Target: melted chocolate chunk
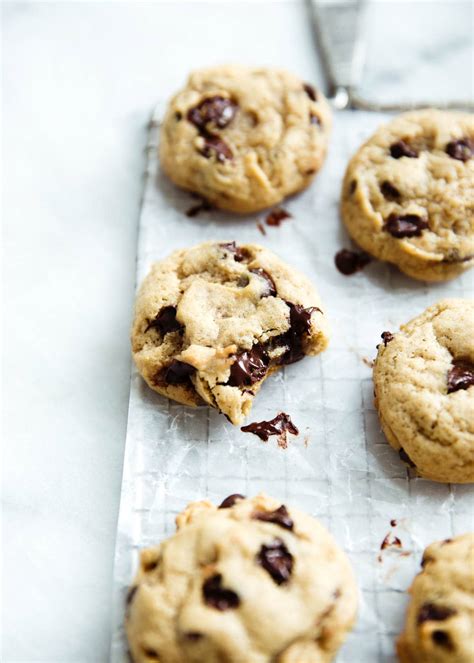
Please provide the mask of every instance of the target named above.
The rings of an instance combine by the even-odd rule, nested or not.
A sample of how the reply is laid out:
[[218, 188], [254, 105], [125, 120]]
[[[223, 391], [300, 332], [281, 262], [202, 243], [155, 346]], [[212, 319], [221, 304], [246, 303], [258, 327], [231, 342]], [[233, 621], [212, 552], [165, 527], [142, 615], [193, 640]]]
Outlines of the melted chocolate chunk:
[[269, 212], [265, 220], [267, 225], [272, 226], [280, 226], [282, 221], [288, 218], [291, 218], [291, 214], [282, 208], [276, 208]]
[[175, 113], [175, 120], [177, 121], [181, 121], [182, 117], [182, 113], [178, 111], [176, 112]]
[[230, 99], [219, 96], [214, 96], [205, 99], [199, 104], [188, 111], [187, 117], [188, 121], [195, 125], [200, 132], [206, 131], [208, 122], [218, 128], [224, 128], [231, 122], [235, 115], [238, 106]]
[[142, 563], [143, 567], [144, 572], [150, 572], [156, 569], [159, 563], [159, 559], [153, 559], [155, 560], [150, 560], [145, 563]]
[[370, 256], [364, 252], [359, 252], [346, 249], [341, 249], [335, 256], [335, 265], [340, 272], [345, 275], [351, 275], [363, 269], [371, 260]]
[[305, 356], [303, 349], [303, 336], [310, 332], [311, 324], [311, 316], [314, 311], [319, 310], [317, 307], [310, 307], [305, 309], [303, 306], [286, 302], [290, 309], [290, 329], [275, 340], [281, 345], [286, 345], [288, 349], [280, 360], [280, 364], [290, 364], [300, 360]]
[[159, 657], [159, 655], [157, 651], [156, 650], [144, 647], [142, 650], [144, 655], [148, 658], [154, 660], [158, 661]]
[[174, 385], [181, 384], [188, 382], [191, 376], [195, 373], [196, 369], [191, 365], [181, 361], [177, 360], [173, 360], [170, 364], [165, 371], [164, 376], [166, 383]]
[[210, 158], [213, 154], [219, 162], [222, 163], [233, 158], [233, 154], [229, 146], [222, 139], [215, 135], [209, 134], [204, 136], [204, 146], [201, 151], [201, 154], [206, 158]]
[[413, 149], [404, 141], [400, 139], [400, 141], [393, 143], [390, 147], [390, 153], [393, 158], [398, 159], [402, 157], [417, 158], [419, 154]]
[[397, 525], [397, 521], [396, 519], [392, 519], [390, 520], [390, 524], [392, 527], [396, 527]]
[[305, 83], [303, 86], [304, 91], [305, 91], [309, 98], [313, 101], [317, 101], [317, 94], [315, 89], [312, 85]]
[[357, 180], [353, 180], [350, 182], [349, 189], [349, 195], [352, 195], [355, 191], [357, 187]]
[[145, 330], [154, 329], [158, 330], [163, 336], [169, 333], [183, 329], [183, 327], [176, 319], [177, 310], [175, 306], [167, 306], [162, 308], [153, 320], [149, 321], [148, 325]]
[[322, 124], [321, 120], [318, 115], [314, 114], [316, 113], [311, 113], [310, 112], [309, 117], [310, 124], [319, 125], [317, 126], [322, 126]]
[[447, 377], [447, 392], [452, 393], [462, 389], [465, 390], [474, 385], [474, 364], [466, 360], [456, 360], [452, 362], [452, 367], [449, 371]]
[[249, 271], [263, 278], [266, 282], [266, 288], [261, 297], [276, 296], [277, 294], [277, 290], [272, 278], [270, 276], [266, 271], [260, 268], [256, 268], [254, 269], [250, 269]]
[[237, 355], [235, 360], [230, 369], [230, 376], [228, 382], [229, 386], [250, 386], [264, 378], [267, 372], [269, 363], [269, 358], [262, 345], [256, 343], [250, 351], [245, 351]]
[[398, 453], [401, 460], [406, 463], [411, 467], [415, 468], [416, 466], [415, 464], [411, 459], [403, 448], [401, 448]]
[[286, 433], [288, 432], [294, 435], [299, 435], [299, 430], [293, 423], [289, 415], [281, 411], [274, 419], [268, 421], [254, 422], [240, 428], [242, 432], [248, 432], [256, 435], [264, 441], [268, 441], [269, 437], [275, 435], [280, 437], [284, 436], [286, 441]]
[[262, 546], [257, 556], [257, 560], [261, 565], [269, 574], [277, 585], [281, 585], [289, 580], [292, 572], [293, 562], [293, 557], [281, 539], [275, 539], [272, 543]]
[[240, 600], [237, 594], [233, 591], [222, 587], [222, 574], [216, 574], [204, 582], [202, 590], [205, 603], [210, 606], [220, 611], [237, 608], [240, 604]]
[[234, 254], [234, 260], [238, 262], [244, 261], [247, 256], [246, 251], [237, 245], [235, 241], [231, 242], [218, 244], [220, 247]]
[[454, 646], [450, 638], [449, 634], [442, 630], [437, 630], [433, 631], [431, 635], [432, 639], [435, 644], [444, 648], [450, 651], [454, 651]]
[[240, 500], [245, 498], [243, 495], [239, 494], [232, 494], [225, 498], [221, 503], [218, 508], [220, 509], [224, 509], [233, 507], [236, 502]]
[[390, 181], [384, 180], [380, 186], [380, 189], [384, 197], [389, 200], [395, 200], [399, 199], [401, 194], [396, 187], [389, 182]]
[[382, 331], [381, 337], [383, 341], [384, 346], [386, 347], [389, 342], [393, 340], [394, 336], [394, 334], [388, 331], [384, 331], [383, 333]]
[[269, 512], [258, 512], [254, 513], [252, 517], [258, 520], [275, 524], [285, 529], [293, 530], [294, 523], [287, 510], [283, 503], [279, 508], [273, 511]]
[[421, 236], [423, 230], [429, 227], [427, 220], [417, 215], [413, 214], [399, 215], [392, 213], [385, 222], [383, 229], [390, 233], [393, 237], [398, 238]]
[[418, 614], [417, 623], [421, 624], [426, 621], [443, 621], [448, 618], [456, 614], [456, 610], [445, 606], [439, 606], [435, 604], [431, 603], [425, 603], [421, 608]]
[[474, 140], [467, 138], [463, 138], [461, 139], [449, 142], [446, 147], [446, 152], [451, 158], [465, 162], [472, 158], [474, 154]]

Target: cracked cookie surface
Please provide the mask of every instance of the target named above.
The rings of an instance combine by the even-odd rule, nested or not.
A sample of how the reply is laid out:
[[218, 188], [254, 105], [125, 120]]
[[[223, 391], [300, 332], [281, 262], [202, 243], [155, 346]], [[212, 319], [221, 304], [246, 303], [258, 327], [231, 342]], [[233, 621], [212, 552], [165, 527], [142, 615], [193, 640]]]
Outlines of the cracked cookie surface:
[[474, 610], [474, 533], [469, 533], [455, 538], [434, 543], [427, 547], [423, 555], [422, 570], [416, 577], [410, 589], [411, 599], [407, 612], [404, 630], [397, 642], [397, 651], [401, 663], [472, 663], [473, 658]]
[[400, 328], [398, 333], [383, 332], [384, 341], [379, 347], [373, 373], [376, 405], [383, 430], [391, 446], [399, 452], [402, 459], [416, 468], [418, 475], [440, 482], [469, 483], [474, 481], [474, 301], [460, 299], [442, 300]]
[[220, 663], [330, 663], [354, 621], [357, 607], [357, 589], [350, 564], [329, 533], [318, 521], [263, 494], [247, 500], [240, 495], [231, 495], [218, 508], [207, 501], [192, 503], [177, 518], [177, 532], [162, 544], [142, 552], [140, 567], [127, 599], [126, 630], [134, 663]]
[[412, 278], [430, 281], [441, 281], [453, 278], [474, 265], [474, 117], [468, 114], [427, 109], [401, 115], [379, 129], [357, 152], [351, 160], [346, 171], [342, 192], [341, 213], [348, 232], [357, 244], [379, 259], [393, 263]]
[[283, 198], [304, 188], [309, 184], [324, 161], [331, 125], [331, 114], [326, 100], [320, 92], [285, 70], [236, 66], [221, 66], [197, 71], [191, 74], [184, 89], [172, 98], [163, 122], [160, 137], [160, 163], [167, 175], [179, 186], [199, 194], [216, 207], [242, 213], [256, 211], [279, 203]]
[[132, 332], [132, 349], [135, 362], [141, 374], [152, 389], [178, 402], [193, 406], [206, 403], [220, 410], [233, 424], [240, 424], [249, 411], [254, 397], [265, 378], [280, 367], [325, 350], [328, 342], [328, 330], [320, 299], [310, 281], [267, 249], [251, 244], [237, 245], [233, 242], [207, 242], [192, 248], [175, 251], [170, 257], [153, 265], [138, 293]]

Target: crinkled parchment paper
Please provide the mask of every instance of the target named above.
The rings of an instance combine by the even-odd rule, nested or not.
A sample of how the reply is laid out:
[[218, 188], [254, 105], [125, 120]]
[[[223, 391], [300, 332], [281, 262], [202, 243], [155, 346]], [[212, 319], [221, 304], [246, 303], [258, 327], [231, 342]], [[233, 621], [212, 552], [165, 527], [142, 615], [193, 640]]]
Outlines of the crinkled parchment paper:
[[[468, 274], [449, 283], [429, 286], [409, 279], [387, 264], [372, 262], [363, 272], [346, 278], [334, 266], [334, 254], [341, 248], [351, 246], [337, 214], [341, 182], [349, 157], [387, 116], [347, 111], [336, 115], [328, 160], [310, 189], [283, 203], [292, 216], [279, 227], [267, 227], [264, 237], [255, 225], [264, 215], [241, 217], [210, 210], [190, 219], [184, 213], [196, 202], [161, 175], [156, 155], [159, 108], [151, 124], [146, 180], [140, 220], [137, 271], [137, 283], [143, 279], [153, 261], [163, 258], [175, 249], [208, 240], [262, 243], [312, 278], [321, 295], [333, 331], [329, 349], [321, 355], [287, 367], [267, 380], [256, 400], [247, 422], [273, 418], [281, 409], [290, 414], [301, 433], [290, 440], [287, 450], [279, 447], [273, 437], [266, 444], [253, 435], [243, 433], [213, 409], [187, 409], [152, 392], [133, 369], [115, 562], [111, 660], [115, 663], [127, 660], [122, 628], [125, 590], [134, 576], [139, 548], [154, 544], [173, 533], [175, 515], [191, 501], [208, 497], [218, 503], [231, 492], [252, 495], [262, 490], [321, 519], [349, 555], [357, 576], [361, 596], [358, 622], [336, 660], [340, 663], [394, 662], [394, 640], [401, 627], [407, 600], [406, 590], [419, 567], [422, 549], [430, 542], [472, 529], [473, 493], [469, 486], [443, 485], [412, 477], [383, 437], [374, 408], [370, 365], [383, 330], [394, 330], [429, 305], [446, 296], [469, 296], [473, 278]], [[387, 534], [400, 538], [401, 546], [380, 547]]]

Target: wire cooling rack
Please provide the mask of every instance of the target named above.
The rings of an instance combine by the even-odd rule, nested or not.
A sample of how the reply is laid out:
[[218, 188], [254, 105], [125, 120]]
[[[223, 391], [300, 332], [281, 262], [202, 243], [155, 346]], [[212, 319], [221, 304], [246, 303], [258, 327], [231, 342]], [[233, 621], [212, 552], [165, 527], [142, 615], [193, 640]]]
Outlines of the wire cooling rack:
[[[338, 206], [342, 179], [349, 157], [388, 115], [349, 111], [337, 113], [328, 160], [312, 187], [284, 204], [293, 217], [262, 235], [257, 226], [263, 215], [238, 217], [211, 210], [191, 219], [184, 212], [194, 204], [189, 195], [176, 189], [159, 171], [157, 159], [158, 109], [151, 123], [145, 190], [141, 209], [136, 281], [141, 282], [152, 262], [169, 254], [172, 250], [210, 239], [261, 243], [311, 277], [320, 292], [333, 331], [329, 349], [317, 358], [308, 358], [270, 377], [260, 391], [248, 421], [271, 419], [281, 410], [288, 412], [301, 431], [284, 450], [271, 440], [265, 443], [231, 425], [213, 409], [187, 409], [156, 394], [147, 387], [136, 371], [132, 371], [128, 425], [115, 559], [111, 662], [127, 661], [123, 632], [124, 595], [134, 575], [140, 548], [155, 544], [174, 531], [174, 517], [191, 501], [208, 498], [217, 503], [232, 492], [254, 495], [261, 490], [322, 520], [352, 560], [360, 590], [359, 619], [337, 659], [338, 663], [395, 662], [394, 641], [402, 626], [407, 599], [406, 590], [418, 569], [422, 551], [429, 542], [471, 530], [474, 501], [472, 487], [437, 484], [412, 476], [383, 437], [374, 407], [370, 364], [382, 331], [393, 330], [442, 297], [470, 297], [472, 281], [469, 273], [447, 284], [429, 285], [411, 280], [389, 265], [373, 262], [362, 273], [344, 278], [334, 267], [334, 253], [350, 243], [339, 221]], [[389, 544], [399, 537], [401, 547]], [[381, 551], [384, 538], [389, 545]]]

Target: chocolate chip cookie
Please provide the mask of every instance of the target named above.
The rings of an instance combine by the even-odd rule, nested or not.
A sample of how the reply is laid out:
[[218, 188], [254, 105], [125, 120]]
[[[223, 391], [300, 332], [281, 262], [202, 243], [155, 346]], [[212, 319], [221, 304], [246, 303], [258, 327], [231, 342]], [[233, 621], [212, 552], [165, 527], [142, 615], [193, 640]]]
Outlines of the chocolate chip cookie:
[[383, 332], [374, 368], [375, 403], [383, 430], [391, 446], [399, 452], [401, 459], [416, 469], [419, 475], [438, 482], [471, 483], [474, 478], [474, 301], [460, 299], [442, 300], [402, 327], [399, 333]]
[[405, 628], [397, 643], [398, 655], [401, 663], [472, 663], [474, 655], [474, 534], [470, 533], [464, 535], [431, 544], [424, 552], [422, 563], [423, 569], [416, 577], [410, 589], [411, 599], [406, 618]]
[[132, 351], [139, 371], [152, 389], [178, 402], [193, 406], [206, 403], [220, 410], [233, 424], [239, 424], [249, 412], [253, 399], [266, 377], [284, 365], [298, 361], [306, 355], [314, 355], [325, 349], [328, 342], [328, 328], [318, 295], [309, 280], [266, 249], [252, 244], [239, 245], [234, 242], [208, 242], [189, 249], [175, 251], [170, 257], [154, 265], [139, 290], [132, 332]]
[[349, 562], [330, 535], [318, 521], [263, 494], [249, 500], [240, 495], [231, 495], [217, 508], [207, 501], [192, 503], [177, 519], [177, 532], [159, 546], [142, 551], [139, 570], [127, 598], [126, 629], [133, 663], [220, 663], [330, 663], [354, 621], [357, 605], [357, 589]]
[[350, 235], [363, 249], [381, 260], [388, 261], [413, 278], [430, 281], [443, 281], [453, 278], [474, 265], [474, 118], [469, 114], [428, 109], [404, 114], [379, 129], [358, 151], [348, 165], [342, 189], [342, 217]]
[[330, 108], [321, 92], [293, 75], [283, 70], [237, 66], [221, 66], [193, 72], [184, 89], [175, 95], [170, 103], [162, 125], [159, 148], [161, 165], [168, 176], [179, 186], [199, 194], [216, 207], [242, 213], [257, 211], [280, 202], [283, 198], [304, 188], [309, 184], [324, 161], [331, 124]]

